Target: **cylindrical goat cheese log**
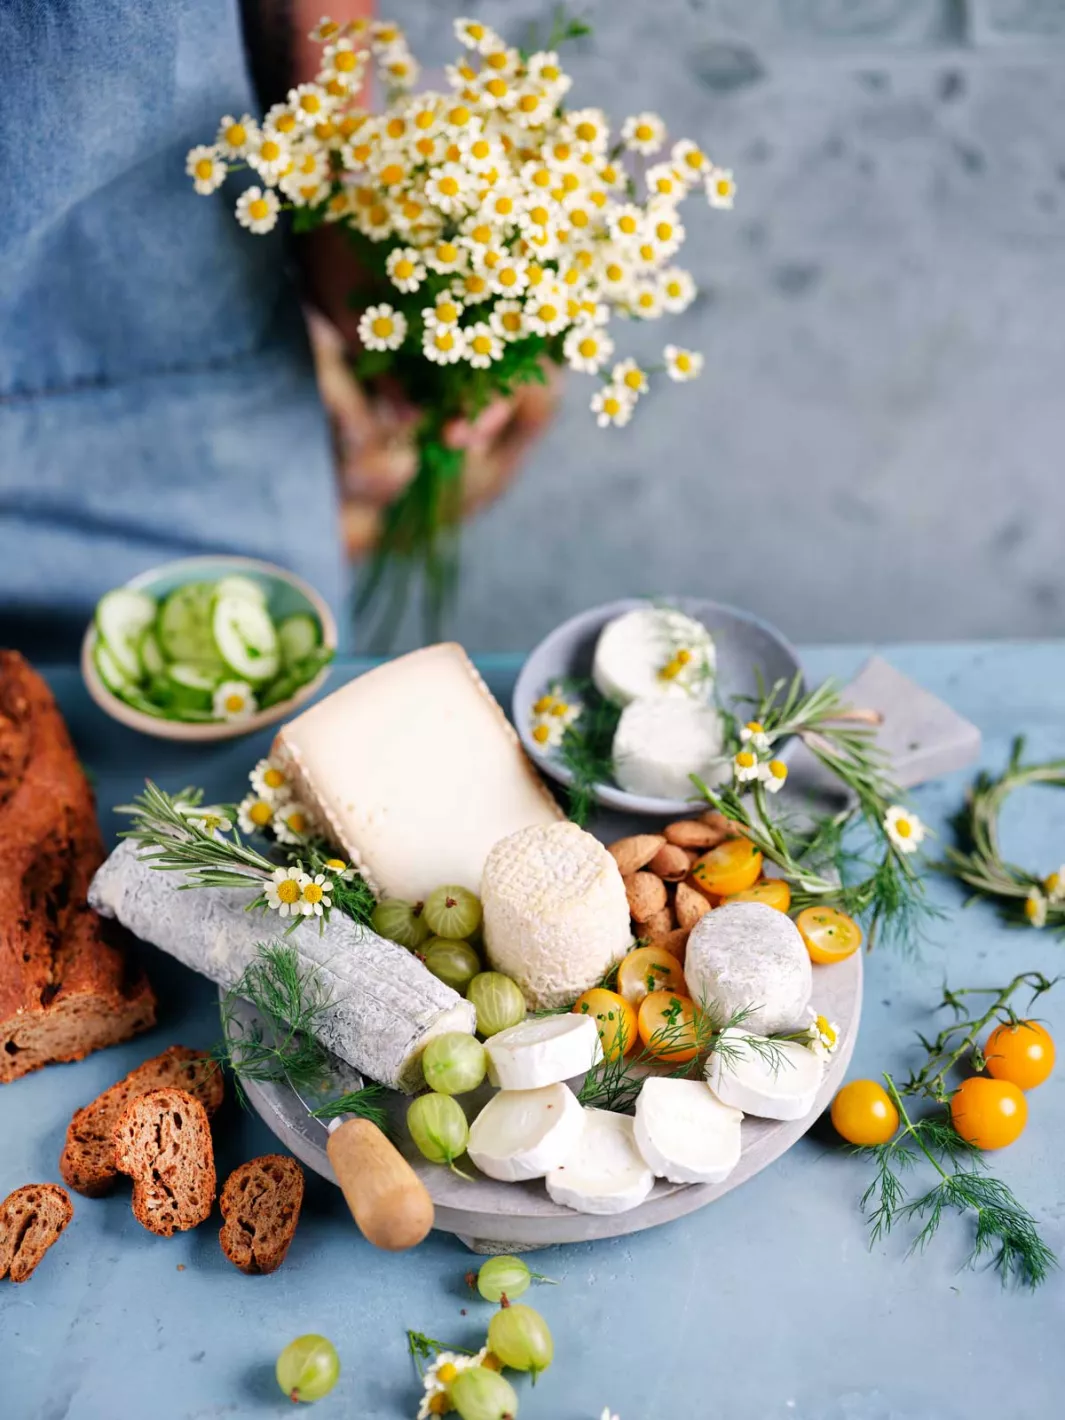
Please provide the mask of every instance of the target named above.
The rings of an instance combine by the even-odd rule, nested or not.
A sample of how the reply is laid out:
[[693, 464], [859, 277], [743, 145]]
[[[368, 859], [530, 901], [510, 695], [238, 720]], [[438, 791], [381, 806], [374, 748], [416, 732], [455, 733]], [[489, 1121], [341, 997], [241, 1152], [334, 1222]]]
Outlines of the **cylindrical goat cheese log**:
[[704, 915], [694, 926], [687, 941], [684, 971], [690, 994], [722, 1023], [741, 1011], [747, 1011], [740, 1028], [747, 1033], [769, 1034], [802, 1028], [812, 988], [812, 973], [809, 955], [797, 927], [785, 914], [761, 902], [738, 902], [724, 905]]
[[[334, 911], [321, 934], [317, 922], [301, 924], [288, 938], [308, 971], [314, 971], [326, 1001], [316, 1035], [324, 1046], [372, 1080], [411, 1094], [424, 1084], [419, 1057], [432, 1037], [450, 1031], [474, 1032], [476, 1021], [475, 1007], [427, 971], [414, 954]], [[246, 910], [250, 894], [244, 889], [198, 888], [183, 890], [181, 872], [157, 870], [140, 856], [133, 842], [122, 843], [101, 866], [92, 883], [88, 899], [96, 910], [225, 988], [235, 986], [263, 941], [281, 937], [283, 925]]]

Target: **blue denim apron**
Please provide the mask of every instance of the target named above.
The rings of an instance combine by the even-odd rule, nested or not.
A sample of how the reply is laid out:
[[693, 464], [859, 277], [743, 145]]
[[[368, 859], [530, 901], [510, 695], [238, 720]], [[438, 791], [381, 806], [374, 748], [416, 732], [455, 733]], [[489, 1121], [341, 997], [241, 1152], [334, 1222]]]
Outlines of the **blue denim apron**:
[[331, 455], [295, 290], [279, 234], [254, 238], [233, 217], [234, 181], [210, 198], [196, 196], [183, 170], [188, 147], [213, 138], [222, 113], [257, 112], [234, 0], [5, 0], [0, 5], [0, 644], [16, 644], [41, 658], [69, 650], [101, 592], [155, 563], [200, 552], [239, 552], [278, 561], [310, 579], [337, 609], [344, 582]]

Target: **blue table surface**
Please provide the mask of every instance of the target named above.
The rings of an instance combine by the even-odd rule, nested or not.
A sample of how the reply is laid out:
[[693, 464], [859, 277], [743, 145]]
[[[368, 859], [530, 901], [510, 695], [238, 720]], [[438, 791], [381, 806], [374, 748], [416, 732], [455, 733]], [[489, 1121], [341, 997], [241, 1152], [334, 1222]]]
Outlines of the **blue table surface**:
[[[624, 1420], [697, 1420], [716, 1414], [746, 1420], [961, 1420], [975, 1414], [1046, 1419], [1063, 1413], [1065, 1282], [1059, 1272], [1037, 1295], [1004, 1292], [993, 1275], [963, 1270], [970, 1227], [950, 1218], [926, 1255], [908, 1258], [905, 1233], [871, 1249], [858, 1204], [870, 1167], [842, 1150], [822, 1123], [776, 1164], [705, 1210], [662, 1228], [619, 1239], [543, 1251], [533, 1265], [560, 1282], [529, 1297], [546, 1315], [556, 1338], [556, 1363], [535, 1389], [519, 1383], [522, 1420], [597, 1420], [606, 1405]], [[0, 1284], [0, 1420], [187, 1420], [289, 1413], [272, 1375], [276, 1354], [291, 1337], [313, 1330], [331, 1337], [342, 1357], [342, 1380], [315, 1416], [386, 1420], [415, 1415], [421, 1393], [405, 1348], [407, 1327], [471, 1348], [480, 1345], [492, 1308], [470, 1296], [463, 1280], [472, 1258], [455, 1238], [437, 1233], [410, 1255], [381, 1255], [358, 1236], [336, 1188], [310, 1176], [302, 1219], [287, 1261], [274, 1276], [245, 1278], [220, 1254], [214, 1224], [164, 1242], [139, 1227], [122, 1190], [99, 1202], [77, 1197], [73, 1223], [27, 1285]], [[1065, 967], [1065, 943], [1044, 933], [1008, 931], [985, 902], [965, 909], [959, 885], [933, 874], [929, 891], [946, 915], [932, 923], [917, 958], [880, 948], [869, 958], [864, 1016], [851, 1075], [905, 1069], [915, 1028], [929, 1029], [940, 985], [997, 985], [1032, 967], [1053, 975]], [[70, 1114], [142, 1059], [174, 1042], [209, 1046], [219, 1031], [211, 985], [151, 950], [147, 963], [160, 998], [159, 1023], [151, 1034], [76, 1064], [45, 1069], [0, 1090], [0, 1196], [26, 1181], [58, 1179], [57, 1160]], [[984, 735], [983, 764], [998, 770], [1014, 733], [1024, 731], [1033, 758], [1065, 755], [1065, 645], [1040, 643], [879, 647], [892, 662], [977, 722]], [[111, 722], [89, 702], [75, 669], [48, 671], [85, 762], [96, 776], [103, 824], [113, 832], [112, 806], [133, 794], [148, 773], [170, 788], [200, 782], [211, 796], [234, 797], [267, 738], [199, 749], [147, 740]], [[1030, 1127], [994, 1165], [1036, 1215], [1052, 1247], [1065, 1249], [1065, 1070], [1030, 1097]], [[1065, 855], [1065, 803], [1035, 789], [1009, 803], [1004, 819], [1005, 848], [1016, 860], [1049, 872]], [[219, 1174], [276, 1145], [264, 1124], [229, 1101], [216, 1127]], [[961, 773], [918, 790], [916, 809], [943, 836], [969, 776]], [[809, 648], [803, 658], [811, 675], [849, 677], [872, 647]], [[489, 683], [506, 704], [519, 659], [499, 656], [480, 662]], [[1040, 1009], [1065, 1038], [1065, 1002], [1050, 996]], [[352, 661], [337, 669], [333, 683], [364, 668]]]

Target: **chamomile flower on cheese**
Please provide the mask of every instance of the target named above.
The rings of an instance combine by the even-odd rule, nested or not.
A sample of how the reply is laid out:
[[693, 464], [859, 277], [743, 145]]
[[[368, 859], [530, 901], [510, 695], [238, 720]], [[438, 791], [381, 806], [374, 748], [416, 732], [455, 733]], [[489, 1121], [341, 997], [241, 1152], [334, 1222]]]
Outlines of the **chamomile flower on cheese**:
[[299, 867], [277, 868], [263, 888], [269, 908], [275, 910], [282, 917], [302, 915], [302, 903], [304, 884], [309, 881], [308, 875]]
[[291, 776], [285, 764], [276, 759], [268, 757], [259, 760], [249, 776], [251, 785], [255, 795], [271, 804], [280, 804], [293, 795], [293, 786]]
[[290, 145], [278, 132], [265, 128], [260, 136], [258, 146], [247, 153], [247, 163], [268, 183], [273, 183], [280, 179], [288, 169], [292, 161]]
[[713, 167], [706, 173], [704, 184], [708, 203], [712, 208], [729, 210], [733, 208], [735, 195], [735, 184], [732, 171], [728, 169]]
[[440, 365], [456, 363], [465, 353], [465, 333], [457, 326], [445, 325], [427, 326], [423, 339], [423, 352], [428, 359]]
[[405, 316], [387, 303], [382, 303], [367, 308], [359, 320], [358, 335], [367, 350], [385, 351], [398, 349], [402, 343], [407, 331], [407, 321]]
[[239, 118], [225, 114], [220, 123], [216, 140], [216, 147], [224, 156], [235, 159], [244, 157], [258, 138], [258, 125], [250, 115], [246, 114]]
[[488, 368], [503, 355], [503, 341], [487, 322], [479, 322], [465, 329], [465, 358], [473, 368]]
[[775, 758], [761, 765], [761, 777], [765, 791], [769, 793], [777, 793], [784, 785], [788, 775], [788, 765], [782, 760]]
[[312, 832], [314, 826], [312, 817], [308, 809], [297, 801], [291, 800], [276, 808], [272, 828], [279, 842], [291, 845], [297, 845], [303, 842]]
[[635, 402], [634, 395], [623, 386], [610, 383], [594, 394], [590, 406], [597, 417], [597, 423], [600, 428], [610, 425], [621, 427], [627, 424], [631, 418]]
[[249, 835], [263, 832], [272, 826], [276, 804], [274, 800], [261, 793], [256, 792], [246, 797], [238, 806], [238, 825], [242, 833]]
[[650, 112], [643, 112], [626, 119], [622, 127], [622, 141], [625, 147], [644, 156], [649, 156], [657, 152], [662, 146], [666, 137], [666, 126], [659, 116]]
[[664, 308], [671, 313], [680, 313], [690, 305], [696, 294], [695, 282], [688, 271], [678, 267], [668, 267], [660, 273], [660, 287]]
[[646, 373], [633, 358], [616, 363], [611, 372], [611, 381], [615, 384], [627, 389], [633, 397], [647, 392], [649, 386]]
[[505, 341], [517, 340], [526, 332], [526, 326], [523, 305], [517, 300], [502, 300], [496, 302], [490, 314], [489, 322], [493, 330]]
[[916, 815], [899, 805], [889, 807], [883, 823], [883, 828], [894, 848], [899, 852], [905, 854], [916, 852], [927, 833], [926, 827]]
[[574, 325], [565, 337], [563, 353], [570, 368], [590, 374], [596, 374], [613, 354], [614, 343], [606, 332], [590, 324]]
[[698, 352], [688, 350], [671, 344], [664, 348], [664, 359], [669, 377], [676, 382], [684, 382], [694, 379], [701, 373], [705, 358]]
[[332, 908], [331, 894], [334, 886], [333, 877], [320, 873], [313, 877], [307, 876], [307, 880], [302, 885], [302, 894], [298, 906], [301, 913], [306, 916], [323, 916]]
[[743, 748], [735, 755], [733, 761], [733, 771], [736, 782], [741, 785], [747, 783], [757, 781], [761, 776], [760, 763], [756, 754], [752, 749]]
[[386, 271], [392, 283], [402, 292], [409, 293], [417, 290], [427, 275], [427, 270], [420, 258], [419, 251], [408, 247], [397, 247], [389, 254], [386, 264]]
[[224, 182], [228, 170], [225, 163], [219, 155], [217, 148], [205, 145], [200, 145], [190, 149], [186, 159], [186, 173], [193, 178], [194, 190], [201, 195], [210, 195]]

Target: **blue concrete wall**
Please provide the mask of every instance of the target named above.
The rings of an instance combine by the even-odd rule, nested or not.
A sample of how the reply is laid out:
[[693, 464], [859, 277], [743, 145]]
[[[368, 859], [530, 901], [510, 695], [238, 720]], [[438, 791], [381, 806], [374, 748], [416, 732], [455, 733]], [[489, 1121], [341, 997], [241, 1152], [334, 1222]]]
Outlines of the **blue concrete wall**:
[[[624, 431], [599, 432], [587, 411], [591, 380], [572, 376], [560, 418], [511, 493], [470, 529], [458, 634], [477, 651], [528, 644], [570, 611], [631, 591], [702, 592], [748, 605], [802, 640], [1056, 634], [1065, 630], [1063, 406], [1065, 377], [1065, 0], [588, 0], [576, 9], [595, 25], [592, 38], [569, 48], [575, 101], [602, 104], [618, 119], [638, 107], [660, 111], [674, 134], [694, 136], [739, 177], [736, 212], [711, 213], [692, 201], [684, 256], [703, 292], [686, 315], [632, 333], [633, 349], [659, 349], [664, 336], [704, 350], [707, 362], [701, 386], [659, 388]], [[547, 0], [401, 0], [381, 8], [407, 25], [413, 46], [437, 66], [452, 54], [451, 19], [474, 12], [520, 43], [530, 22], [548, 13]]]

